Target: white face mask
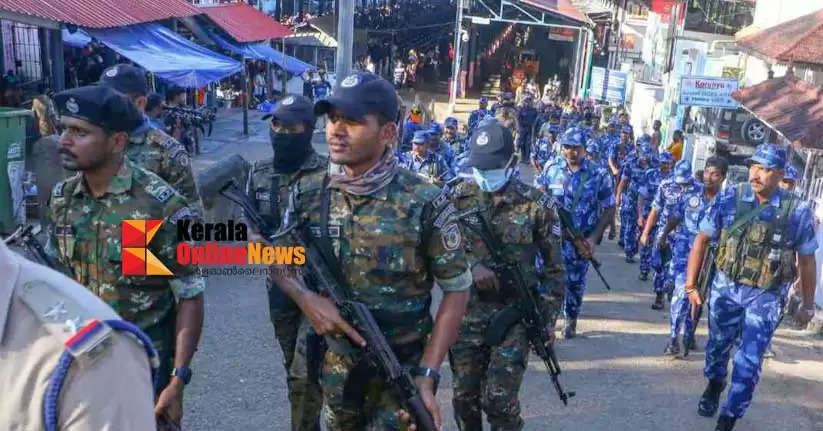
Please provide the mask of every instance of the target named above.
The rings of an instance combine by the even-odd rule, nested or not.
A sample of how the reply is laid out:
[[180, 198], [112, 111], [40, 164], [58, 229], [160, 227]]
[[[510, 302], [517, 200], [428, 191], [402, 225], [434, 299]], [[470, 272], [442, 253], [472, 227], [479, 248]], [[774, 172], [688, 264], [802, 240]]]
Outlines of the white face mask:
[[495, 192], [501, 189], [509, 180], [515, 172], [514, 168], [508, 166], [504, 168], [487, 170], [480, 170], [476, 168], [472, 168], [472, 175], [475, 181], [478, 185], [480, 189], [486, 192]]

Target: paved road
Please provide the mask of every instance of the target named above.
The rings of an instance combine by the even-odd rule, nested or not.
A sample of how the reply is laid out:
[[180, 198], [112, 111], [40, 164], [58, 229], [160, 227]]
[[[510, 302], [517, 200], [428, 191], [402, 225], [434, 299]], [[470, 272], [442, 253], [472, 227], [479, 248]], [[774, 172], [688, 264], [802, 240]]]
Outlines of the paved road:
[[[637, 266], [624, 263], [614, 242], [606, 241], [597, 251], [614, 290], [606, 292], [594, 274], [590, 275], [579, 327], [581, 338], [558, 342], [557, 351], [563, 369], [562, 384], [578, 394], [566, 408], [556, 398], [542, 364], [532, 359], [520, 395], [528, 430], [560, 429], [593, 431], [636, 430], [713, 430], [715, 421], [697, 416], [694, 408], [705, 383], [702, 377], [703, 355], [698, 351], [685, 360], [666, 359], [661, 356], [668, 334], [667, 313], [651, 310], [651, 283], [637, 281]], [[194, 362], [195, 377], [186, 392], [184, 428], [197, 431], [289, 430], [288, 408], [281, 354], [276, 344], [268, 315], [263, 277], [209, 277], [206, 298], [206, 323], [202, 341]], [[751, 408], [747, 416], [739, 422], [738, 429], [754, 431], [794, 430], [823, 430], [823, 341], [802, 336], [799, 332], [783, 328], [778, 331], [773, 345], [779, 356], [767, 362]], [[198, 169], [232, 152], [238, 152], [248, 157], [267, 157], [268, 140], [258, 136], [238, 144], [213, 143], [196, 163]], [[444, 379], [438, 394], [447, 430], [456, 430], [450, 402], [452, 391], [448, 365], [444, 364]], [[700, 343], [705, 342], [705, 322], [698, 333]]]

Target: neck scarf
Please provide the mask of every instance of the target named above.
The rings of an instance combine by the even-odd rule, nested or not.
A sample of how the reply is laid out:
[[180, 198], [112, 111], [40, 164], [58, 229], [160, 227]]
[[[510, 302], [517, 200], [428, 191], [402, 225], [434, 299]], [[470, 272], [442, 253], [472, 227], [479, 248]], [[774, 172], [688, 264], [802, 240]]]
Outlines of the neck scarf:
[[348, 193], [359, 196], [365, 196], [370, 195], [380, 190], [391, 182], [399, 168], [395, 154], [388, 147], [380, 160], [363, 174], [353, 177], [348, 176], [344, 171], [342, 166], [332, 163], [329, 164], [329, 174], [330, 178], [329, 187], [336, 188]]

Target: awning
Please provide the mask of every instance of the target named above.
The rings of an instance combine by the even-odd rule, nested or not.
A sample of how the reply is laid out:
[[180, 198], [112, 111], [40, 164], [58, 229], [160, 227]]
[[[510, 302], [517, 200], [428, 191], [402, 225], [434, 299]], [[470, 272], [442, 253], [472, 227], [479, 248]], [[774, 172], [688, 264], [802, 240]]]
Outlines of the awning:
[[562, 19], [574, 21], [575, 23], [593, 26], [592, 22], [582, 11], [572, 4], [570, 0], [519, 0], [515, 3], [522, 3], [550, 13]]
[[337, 42], [332, 38], [319, 31], [318, 32], [308, 33], [297, 33], [291, 36], [285, 37], [283, 40], [290, 46], [308, 46], [326, 48], [337, 48]]
[[242, 70], [242, 64], [230, 58], [214, 52], [191, 42], [162, 25], [150, 23], [110, 29], [86, 29], [89, 34], [123, 56], [133, 61], [162, 79], [187, 88], [200, 88]]
[[204, 13], [219, 27], [238, 42], [250, 42], [281, 38], [291, 34], [290, 29], [253, 7], [241, 2], [237, 3], [209, 6], [201, 6], [197, 8]]
[[220, 36], [212, 33], [210, 36], [219, 47], [243, 55], [247, 57], [264, 61], [271, 63], [283, 69], [292, 74], [298, 75], [315, 68], [313, 66], [294, 57], [285, 54], [269, 46], [266, 42], [262, 42], [250, 44], [233, 44]]
[[779, 133], [794, 144], [807, 148], [823, 149], [823, 98], [820, 89], [812, 84], [797, 77], [789, 71], [784, 77], [770, 79], [753, 86], [740, 89], [732, 94], [733, 98], [741, 103], [742, 107], [749, 111], [765, 124]]
[[751, 28], [745, 28], [737, 33], [736, 37], [738, 46], [745, 51], [769, 61], [784, 63], [794, 63], [794, 65], [807, 65], [818, 69], [823, 67], [823, 9], [813, 13], [763, 29]]
[[83, 48], [91, 42], [91, 37], [83, 30], [79, 28], [73, 33], [69, 32], [67, 29], [63, 28], [61, 32], [62, 32], [62, 40], [64, 44], [77, 48]]

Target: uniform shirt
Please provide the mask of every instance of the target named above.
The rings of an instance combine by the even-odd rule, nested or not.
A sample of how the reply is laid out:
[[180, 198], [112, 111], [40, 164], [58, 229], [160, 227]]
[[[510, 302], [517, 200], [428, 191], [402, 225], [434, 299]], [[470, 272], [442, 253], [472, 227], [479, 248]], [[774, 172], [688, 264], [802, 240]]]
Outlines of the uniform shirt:
[[599, 217], [603, 210], [615, 205], [615, 200], [612, 183], [611, 176], [588, 160], [583, 160], [581, 167], [577, 172], [571, 172], [565, 159], [558, 157], [549, 162], [544, 170], [535, 180], [535, 185], [546, 187], [546, 192], [553, 196], [558, 203], [572, 215], [575, 228], [584, 235], [588, 235], [594, 231]]
[[488, 109], [479, 109], [472, 111], [469, 117], [468, 122], [468, 127], [469, 133], [475, 129], [480, 121], [488, 115], [493, 114], [493, 111]]
[[540, 138], [536, 140], [531, 152], [532, 156], [538, 164], [542, 167], [550, 160], [558, 156], [555, 148], [555, 144], [551, 143], [548, 138]]
[[401, 143], [400, 151], [407, 151], [411, 148], [412, 144], [411, 142], [414, 136], [415, 132], [422, 129], [421, 125], [409, 119], [405, 121], [403, 128], [403, 137]]
[[[174, 309], [175, 298], [191, 298], [203, 293], [205, 284], [192, 265], [177, 264], [176, 249], [178, 242], [176, 225], [178, 220], [198, 220], [196, 211], [160, 177], [126, 160], [111, 181], [105, 194], [99, 198], [93, 197], [86, 187], [81, 173], [56, 184], [50, 197], [44, 223], [48, 230], [46, 252], [72, 270], [75, 280], [85, 286], [126, 319], [144, 330], [158, 323]], [[121, 221], [155, 218], [164, 222], [146, 247], [175, 275], [171, 277], [159, 276], [127, 276], [122, 274]]]
[[421, 176], [431, 183], [437, 183], [442, 184], [449, 180], [454, 176], [449, 166], [443, 158], [436, 154], [428, 151], [425, 156], [421, 158], [415, 151], [410, 151], [403, 154], [403, 156], [400, 160], [401, 166]]
[[531, 130], [537, 120], [537, 116], [538, 112], [535, 108], [530, 106], [528, 107], [522, 106], [518, 113], [518, 121], [519, 127], [523, 132], [520, 134], [526, 134], [531, 133]]
[[468, 141], [465, 137], [459, 136], [451, 140], [444, 139], [443, 142], [448, 145], [451, 150], [453, 157], [451, 167], [453, 171], [454, 169], [457, 157], [464, 153], [468, 148]]
[[676, 274], [685, 273], [687, 268], [688, 257], [696, 236], [700, 229], [700, 225], [719, 194], [710, 200], [706, 197], [704, 184], [694, 181], [682, 189], [680, 194], [669, 214], [672, 219], [680, 221], [673, 233], [672, 252], [672, 260]]
[[621, 201], [621, 206], [626, 207], [635, 203], [639, 194], [640, 190], [646, 179], [646, 173], [649, 168], [644, 168], [637, 157], [627, 157], [621, 171], [621, 181], [626, 179], [627, 183], [623, 190]]
[[156, 174], [170, 185], [185, 198], [188, 202], [196, 207], [200, 208], [201, 204], [199, 192], [196, 187], [188, 153], [183, 146], [173, 138], [162, 131], [147, 124], [138, 129], [137, 133], [133, 133], [126, 148], [126, 156], [137, 165]]
[[643, 213], [644, 218], [648, 216], [652, 208], [652, 203], [663, 180], [669, 178], [664, 176], [660, 168], [649, 168], [645, 173], [639, 187], [639, 195], [645, 198]]
[[[373, 312], [380, 327], [390, 344], [398, 345], [425, 340], [431, 332], [433, 324], [430, 312], [431, 290], [435, 282], [443, 291], [465, 291], [469, 289], [472, 279], [462, 246], [462, 236], [458, 225], [452, 218], [454, 209], [439, 189], [406, 170], [400, 169], [389, 184], [371, 195], [358, 196], [330, 187], [328, 231], [331, 243], [355, 300], [362, 302]], [[307, 221], [314, 236], [320, 236], [321, 206], [323, 191], [323, 175], [308, 175], [298, 182], [296, 214]]]
[[[531, 287], [541, 286], [539, 295], [551, 322], [555, 321], [562, 303], [565, 282], [564, 267], [561, 255], [561, 230], [558, 217], [554, 209], [543, 207], [539, 202], [541, 195], [538, 190], [513, 179], [499, 192], [493, 193], [484, 192], [472, 180], [464, 180], [453, 186], [452, 199], [459, 213], [472, 209], [479, 210], [459, 220], [463, 226], [465, 250], [470, 267], [480, 263], [491, 269], [495, 262], [480, 233], [482, 218], [505, 249], [501, 253], [514, 263], [534, 262], [539, 250], [545, 261], [539, 273], [534, 265], [524, 264], [521, 267], [526, 284]], [[473, 294], [470, 301], [475, 302], [478, 298]]]
[[318, 80], [313, 82], [313, 92], [314, 100], [319, 100], [327, 97], [331, 88], [330, 83], [324, 79], [322, 80]]
[[[812, 212], [808, 201], [800, 201], [791, 213], [787, 224], [786, 235], [788, 246], [800, 255], [813, 255], [818, 246], [815, 236]], [[719, 194], [715, 203], [700, 224], [699, 229], [713, 238], [718, 238], [722, 229], [728, 228], [733, 224], [736, 213], [736, 206], [738, 187], [733, 186], [723, 189]], [[754, 220], [769, 222], [775, 219], [779, 211], [779, 206], [782, 199], [789, 198], [791, 192], [778, 188], [766, 204], [770, 206], [760, 213]], [[755, 194], [750, 186], [744, 188], [744, 194], [741, 199], [747, 202], [753, 202], [756, 208], [758, 205]]]
[[[302, 177], [309, 174], [326, 171], [328, 167], [328, 158], [313, 152], [294, 173], [276, 173], [271, 160], [255, 163], [247, 192], [253, 206], [270, 226], [275, 229], [289, 224], [287, 220], [281, 219], [289, 205], [289, 197], [292, 187]], [[277, 179], [277, 189], [272, 191], [273, 177]], [[277, 215], [272, 211], [277, 208]]]
[[[4, 395], [0, 407], [0, 430], [45, 430], [43, 413], [47, 386], [69, 339], [94, 319], [100, 320], [119, 319], [114, 311], [80, 285], [55, 271], [27, 260], [10, 250], [4, 242], [0, 241], [0, 330], [0, 380]], [[144, 349], [131, 337], [118, 332], [112, 332], [101, 342], [99, 355], [80, 354], [69, 368], [57, 405], [57, 426], [61, 431], [110, 430], [155, 430], [153, 392], [148, 357]]]
[[608, 159], [614, 163], [620, 171], [624, 164], [625, 159], [629, 156], [630, 152], [630, 143], [622, 143], [618, 140], [617, 142], [613, 142], [611, 146], [608, 151]]

